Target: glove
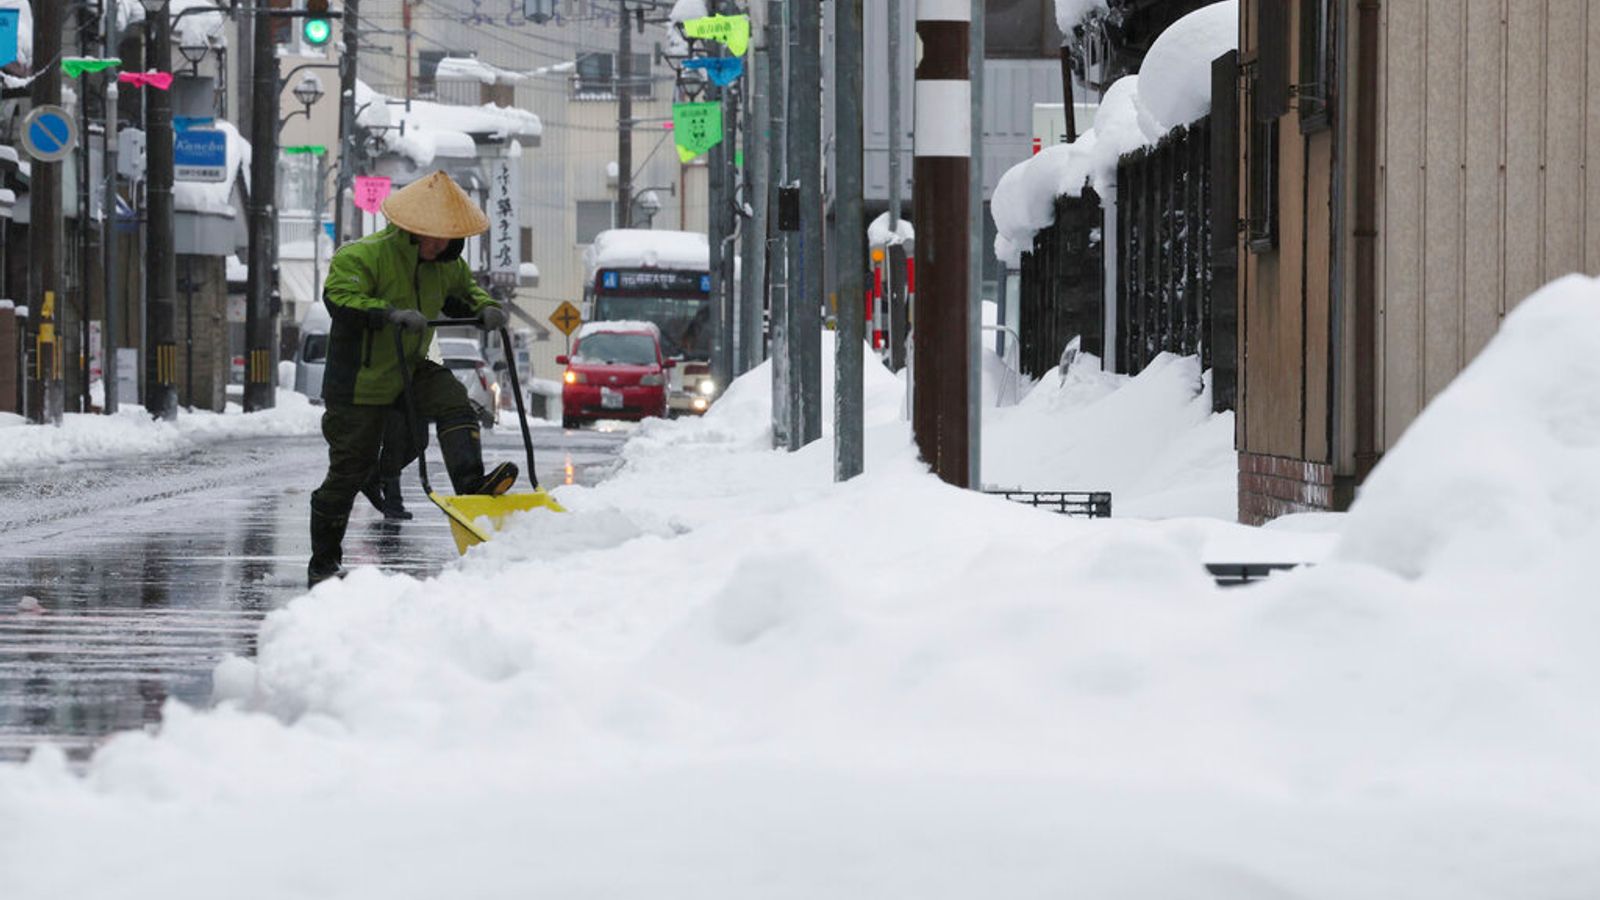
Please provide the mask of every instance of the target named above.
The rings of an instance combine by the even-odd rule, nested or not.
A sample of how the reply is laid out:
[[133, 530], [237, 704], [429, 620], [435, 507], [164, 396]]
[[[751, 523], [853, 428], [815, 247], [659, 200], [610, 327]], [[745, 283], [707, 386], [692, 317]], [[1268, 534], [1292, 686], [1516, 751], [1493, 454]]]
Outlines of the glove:
[[507, 325], [509, 318], [505, 310], [497, 306], [487, 305], [480, 310], [478, 327], [484, 331], [497, 331]]
[[405, 331], [416, 333], [424, 331], [427, 327], [427, 319], [420, 311], [413, 309], [389, 309], [385, 316], [386, 321]]

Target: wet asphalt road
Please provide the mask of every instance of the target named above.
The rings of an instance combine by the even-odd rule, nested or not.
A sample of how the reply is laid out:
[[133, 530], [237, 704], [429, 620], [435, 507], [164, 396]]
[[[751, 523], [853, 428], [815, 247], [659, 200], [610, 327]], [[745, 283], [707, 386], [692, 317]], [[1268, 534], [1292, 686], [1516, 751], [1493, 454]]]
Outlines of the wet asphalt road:
[[[52, 741], [80, 759], [110, 733], [152, 725], [168, 697], [201, 706], [210, 701], [212, 668], [227, 655], [252, 655], [259, 622], [266, 613], [304, 592], [309, 492], [320, 482], [326, 463], [325, 448], [318, 437], [221, 442], [175, 456], [141, 458], [0, 473], [0, 760], [18, 760], [41, 741]], [[408, 523], [387, 523], [359, 497], [345, 543], [346, 565], [374, 565], [424, 576], [457, 557], [445, 520], [426, 502], [413, 466], [406, 475], [406, 505], [418, 516]], [[625, 432], [534, 430], [535, 447], [542, 484], [596, 483], [614, 470]], [[520, 436], [510, 423], [486, 433], [485, 460], [523, 462]], [[436, 448], [430, 452], [430, 474], [444, 480]]]

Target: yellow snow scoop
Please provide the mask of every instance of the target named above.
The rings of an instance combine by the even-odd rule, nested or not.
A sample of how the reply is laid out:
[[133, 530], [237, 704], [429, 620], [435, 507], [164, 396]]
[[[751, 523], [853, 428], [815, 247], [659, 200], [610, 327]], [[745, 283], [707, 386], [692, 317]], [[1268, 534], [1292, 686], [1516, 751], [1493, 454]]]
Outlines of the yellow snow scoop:
[[[526, 474], [533, 491], [492, 495], [473, 494], [444, 495], [432, 490], [427, 473], [425, 453], [418, 454], [419, 476], [427, 497], [447, 516], [458, 552], [464, 555], [470, 547], [490, 540], [495, 532], [500, 531], [515, 514], [541, 509], [557, 512], [567, 511], [539, 485], [530, 430], [526, 418], [510, 335], [505, 327], [499, 330], [512, 387], [526, 455]], [[404, 363], [405, 355], [401, 335], [397, 328], [395, 339], [405, 390], [407, 419], [410, 433], [417, 434], [416, 414], [412, 397], [410, 370]], [[429, 327], [477, 325], [476, 319], [442, 319], [428, 322]]]

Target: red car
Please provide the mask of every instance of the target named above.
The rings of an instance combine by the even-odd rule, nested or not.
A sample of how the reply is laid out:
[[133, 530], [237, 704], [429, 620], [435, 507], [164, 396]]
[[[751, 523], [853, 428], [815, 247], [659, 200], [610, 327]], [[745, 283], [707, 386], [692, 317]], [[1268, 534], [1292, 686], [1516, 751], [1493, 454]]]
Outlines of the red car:
[[557, 356], [557, 363], [567, 366], [563, 379], [563, 426], [569, 428], [601, 419], [636, 420], [667, 415], [667, 370], [674, 367], [676, 361], [662, 356], [658, 329], [650, 323], [597, 322], [586, 325], [579, 332], [570, 355]]

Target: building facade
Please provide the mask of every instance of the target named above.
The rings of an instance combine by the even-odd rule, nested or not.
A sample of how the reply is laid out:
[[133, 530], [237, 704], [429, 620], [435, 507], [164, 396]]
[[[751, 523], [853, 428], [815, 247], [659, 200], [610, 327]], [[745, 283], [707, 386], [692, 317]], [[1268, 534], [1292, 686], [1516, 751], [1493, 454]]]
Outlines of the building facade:
[[1508, 311], [1539, 286], [1568, 272], [1600, 273], [1600, 187], [1586, 174], [1600, 163], [1600, 15], [1584, 0], [1511, 0], [1461, 3], [1454, 0], [1248, 0], [1241, 4], [1240, 111], [1240, 347], [1242, 366], [1238, 428], [1241, 518], [1255, 522], [1294, 511], [1345, 507], [1363, 477], [1421, 411], [1483, 349]]

